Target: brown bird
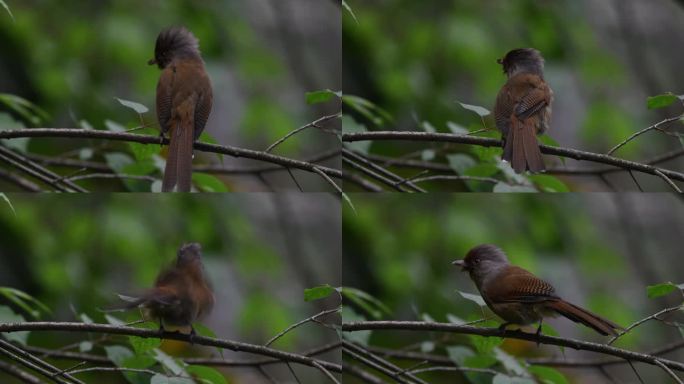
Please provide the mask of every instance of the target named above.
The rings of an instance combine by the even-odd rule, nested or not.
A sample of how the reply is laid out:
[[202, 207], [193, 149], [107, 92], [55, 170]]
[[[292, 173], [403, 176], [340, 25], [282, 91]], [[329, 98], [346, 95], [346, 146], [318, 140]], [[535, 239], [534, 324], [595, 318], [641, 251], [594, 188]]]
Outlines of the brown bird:
[[503, 148], [503, 160], [510, 162], [512, 167], [516, 173], [522, 173], [528, 170], [533, 173], [540, 172], [545, 169], [540, 149], [536, 136], [542, 134], [548, 129], [551, 116], [551, 104], [553, 100], [553, 92], [546, 83], [543, 76], [544, 59], [536, 49], [527, 48], [513, 50], [507, 53], [504, 58], [497, 61], [502, 66], [508, 80], [501, 89], [497, 97], [494, 111], [496, 126], [502, 132]]
[[467, 271], [475, 284], [488, 307], [506, 322], [499, 328], [503, 329], [510, 324], [516, 324], [525, 325], [539, 322], [537, 334], [541, 332], [542, 321], [544, 317], [553, 317], [557, 315], [561, 315], [575, 322], [581, 323], [603, 335], [616, 335], [618, 330], [623, 330], [620, 326], [589, 311], [566, 301], [556, 295], [554, 287], [526, 270], [510, 264], [504, 252], [494, 245], [484, 244], [475, 247], [469, 251], [463, 260], [456, 260], [452, 264], [462, 267], [462, 271]]
[[189, 192], [191, 188], [193, 145], [203, 130], [211, 111], [213, 98], [211, 85], [199, 50], [198, 41], [192, 33], [183, 27], [171, 27], [161, 32], [156, 40], [155, 57], [148, 64], [157, 64], [162, 71], [157, 86], [156, 109], [162, 137], [168, 132], [170, 142], [162, 186], [162, 192], [173, 191], [175, 186], [179, 192]]
[[175, 264], [160, 273], [157, 278], [154, 287], [125, 305], [125, 309], [140, 307], [144, 309], [148, 317], [159, 321], [160, 327], [163, 331], [165, 325], [178, 326], [190, 326], [192, 336], [195, 332], [192, 323], [208, 314], [213, 307], [214, 299], [211, 287], [205, 274], [201, 258], [201, 246], [196, 242], [182, 245], [178, 252]]

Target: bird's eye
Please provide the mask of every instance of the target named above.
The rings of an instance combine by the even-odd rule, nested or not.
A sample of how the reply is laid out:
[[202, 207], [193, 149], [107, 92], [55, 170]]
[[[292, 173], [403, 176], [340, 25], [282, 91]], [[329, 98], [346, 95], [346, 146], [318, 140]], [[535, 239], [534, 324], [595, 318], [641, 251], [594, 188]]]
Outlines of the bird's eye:
[[478, 264], [480, 260], [478, 259], [474, 259], [473, 262], [474, 264]]

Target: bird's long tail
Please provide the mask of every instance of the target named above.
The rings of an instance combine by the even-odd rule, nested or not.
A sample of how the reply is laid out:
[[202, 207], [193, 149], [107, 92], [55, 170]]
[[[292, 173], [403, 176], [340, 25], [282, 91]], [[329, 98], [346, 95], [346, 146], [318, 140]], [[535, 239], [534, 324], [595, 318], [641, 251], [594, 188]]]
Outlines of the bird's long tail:
[[511, 125], [506, 138], [503, 153], [503, 159], [510, 162], [512, 167], [516, 173], [522, 173], [527, 170], [533, 173], [537, 173], [545, 170], [542, 156], [536, 136], [536, 130], [533, 119], [520, 120], [514, 115], [511, 116]]
[[176, 128], [171, 131], [169, 150], [162, 185], [162, 192], [171, 192], [176, 187], [177, 192], [190, 192], [191, 187], [194, 132], [194, 113], [193, 108], [184, 108], [185, 104], [178, 107], [179, 113], [174, 122]]
[[593, 329], [597, 332], [603, 335], [617, 335], [619, 330], [623, 330], [622, 327], [589, 311], [563, 300], [555, 300], [550, 302], [549, 303], [549, 307], [561, 315], [571, 320], [582, 324]]

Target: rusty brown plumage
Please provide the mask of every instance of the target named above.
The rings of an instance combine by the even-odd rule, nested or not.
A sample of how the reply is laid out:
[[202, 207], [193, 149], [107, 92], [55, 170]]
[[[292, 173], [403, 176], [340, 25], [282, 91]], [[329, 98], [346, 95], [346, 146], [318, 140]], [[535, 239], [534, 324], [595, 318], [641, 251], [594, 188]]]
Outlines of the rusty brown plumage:
[[156, 110], [162, 136], [169, 134], [170, 145], [162, 186], [162, 192], [176, 191], [189, 193], [191, 186], [193, 144], [199, 137], [205, 126], [212, 108], [213, 95], [211, 85], [198, 46], [198, 41], [191, 32], [182, 27], [173, 27], [160, 32], [155, 47], [155, 58], [149, 61], [148, 64], [157, 64], [162, 71], [157, 87]]

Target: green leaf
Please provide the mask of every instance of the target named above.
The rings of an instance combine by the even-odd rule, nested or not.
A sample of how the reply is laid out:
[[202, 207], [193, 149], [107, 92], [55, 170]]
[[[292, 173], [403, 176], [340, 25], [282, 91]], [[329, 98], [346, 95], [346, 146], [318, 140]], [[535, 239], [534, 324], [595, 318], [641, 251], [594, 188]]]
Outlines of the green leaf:
[[192, 175], [193, 182], [198, 189], [203, 192], [218, 193], [224, 193], [229, 191], [226, 185], [219, 179], [216, 176], [208, 174], [194, 172]]
[[132, 158], [128, 155], [123, 153], [104, 153], [105, 160], [108, 166], [117, 173], [121, 173], [124, 167], [134, 162]]
[[[217, 145], [219, 144], [218, 142], [213, 136], [206, 132], [202, 132], [199, 137], [198, 140], [200, 142]], [[218, 158], [220, 163], [223, 165], [224, 161], [224, 154], [220, 153], [214, 153]]]
[[497, 363], [497, 359], [493, 355], [487, 354], [481, 354], [470, 357], [466, 358], [464, 362], [464, 366], [474, 368], [487, 368], [492, 366]]
[[679, 287], [671, 282], [667, 282], [659, 284], [647, 286], [647, 294], [648, 298], [655, 298], [659, 297], [664, 296], [674, 291]]
[[[362, 330], [364, 331], [345, 332], [341, 335], [346, 339], [358, 343], [367, 347], [372, 331], [368, 330]], [[357, 313], [347, 305], [342, 308], [342, 318], [344, 323], [347, 323], [360, 321], [364, 321], [367, 319], [365, 317]]]
[[187, 372], [197, 379], [205, 383], [210, 384], [226, 384], [228, 383], [226, 379], [219, 371], [215, 369], [210, 367], [194, 365], [191, 365], [186, 368]]
[[349, 107], [368, 119], [376, 125], [381, 126], [387, 122], [391, 122], [393, 120], [390, 114], [386, 111], [375, 104], [363, 98], [352, 95], [342, 95], [342, 102]]
[[[24, 317], [18, 314], [14, 313], [10, 307], [4, 306], [0, 306], [0, 323], [22, 323], [25, 321]], [[27, 345], [27, 341], [30, 331], [19, 331], [17, 332], [7, 332], [2, 334], [9, 340], [17, 342], [23, 345]]]
[[129, 142], [128, 145], [136, 160], [139, 161], [150, 159], [154, 155], [158, 153], [158, 147], [154, 145], [142, 144], [141, 143]]
[[534, 183], [541, 191], [546, 192], [569, 192], [569, 188], [558, 178], [550, 175], [531, 175], [527, 178]]
[[475, 113], [481, 117], [489, 116], [490, 112], [490, 111], [483, 107], [474, 105], [467, 104], [459, 102], [458, 102], [464, 109], [469, 110]]
[[434, 159], [436, 154], [434, 149], [426, 149], [421, 152], [421, 159], [424, 161], [430, 161]]
[[454, 170], [454, 172], [462, 176], [467, 170], [471, 168], [477, 164], [475, 160], [471, 156], [464, 154], [457, 154], [447, 155], [447, 159], [450, 167]]
[[431, 341], [425, 341], [420, 344], [420, 348], [421, 352], [426, 353], [430, 353], [434, 351], [435, 349], [435, 342]]
[[116, 100], [123, 105], [127, 107], [132, 109], [139, 114], [142, 114], [148, 112], [149, 110], [145, 105], [135, 102], [122, 99], [118, 98], [115, 97]]
[[[14, 18], [9, 8], [6, 4], [4, 0], [0, 0], [0, 5], [2, 5], [6, 10], [14, 22]], [[344, 2], [344, 0], [343, 0], [343, 4]]]
[[[6, 131], [25, 128], [25, 125], [20, 121], [15, 120], [9, 113], [0, 113], [0, 131]], [[15, 149], [23, 153], [27, 152], [27, 149], [30, 141], [30, 137], [21, 137], [19, 138], [15, 138], [3, 140], [3, 144], [8, 147]]]
[[0, 198], [6, 202], [12, 211], [15, 216], [16, 216], [16, 212], [11, 202], [5, 193], [0, 193]]
[[179, 377], [170, 377], [160, 374], [156, 374], [150, 379], [149, 383], [152, 384], [194, 384], [193, 380], [189, 378]]
[[448, 356], [457, 366], [464, 366], [466, 359], [471, 357], [475, 355], [473, 351], [469, 348], [462, 346], [451, 346], [446, 348]]
[[[129, 336], [129, 342], [133, 348], [136, 355], [143, 355], [152, 350], [159, 347], [161, 344], [161, 339], [155, 338], [145, 338], [134, 336]], [[140, 328], [154, 330], [158, 330], [158, 325], [150, 322], [144, 322], [146, 323], [136, 324], [136, 328]]]
[[559, 147], [560, 146], [558, 142], [547, 134], [546, 134], [539, 136], [539, 141], [543, 144], [549, 146], [555, 147]]
[[496, 358], [504, 367], [508, 373], [518, 376], [529, 376], [529, 374], [523, 365], [513, 356], [509, 354], [502, 349], [497, 347], [493, 349], [493, 351]]
[[429, 122], [427, 121], [423, 121], [421, 125], [421, 126], [425, 132], [432, 133], [436, 133], [437, 131], [435, 127]]
[[544, 384], [569, 384], [569, 382], [566, 378], [561, 372], [556, 369], [550, 367], [540, 366], [529, 366], [528, 369], [530, 373], [534, 374], [537, 378], [541, 379]]
[[9, 300], [25, 311], [31, 316], [36, 319], [40, 316], [40, 312], [47, 313], [51, 313], [51, 310], [44, 304], [30, 295], [17, 289], [9, 287], [0, 287], [0, 295], [5, 296]]
[[115, 132], [124, 132], [128, 129], [122, 125], [118, 123], [111, 120], [105, 120], [104, 123], [108, 131]]
[[49, 116], [46, 112], [31, 102], [18, 96], [10, 94], [0, 93], [0, 103], [4, 104], [19, 115], [25, 120], [31, 124], [36, 126], [45, 121], [48, 120]]
[[353, 11], [350, 6], [346, 3], [346, 0], [342, 0], [342, 5], [350, 14], [356, 23], [358, 24], [358, 21]]
[[507, 183], [503, 182], [499, 182], [493, 187], [493, 192], [498, 193], [522, 193], [520, 192], [533, 193], [538, 191], [532, 186], [518, 185], [511, 185]]
[[497, 337], [487, 337], [476, 335], [469, 335], [468, 337], [478, 353], [479, 354], [491, 354], [494, 348], [500, 346], [503, 342], [503, 338]]
[[477, 305], [481, 307], [485, 307], [486, 305], [485, 301], [483, 299], [480, 295], [467, 293], [461, 291], [457, 291], [463, 298], [471, 301], [476, 303]]
[[126, 324], [123, 321], [109, 314], [105, 314], [105, 318], [109, 324], [117, 326], [123, 326]]
[[[147, 369], [151, 367], [156, 364], [156, 360], [147, 355], [134, 355], [124, 359], [121, 365], [122, 368], [137, 369]], [[130, 383], [135, 384], [149, 384], [149, 374], [140, 372], [128, 371], [124, 371], [123, 375]]]
[[335, 92], [329, 89], [324, 90], [310, 92], [307, 92], [305, 95], [307, 104], [311, 105], [326, 102], [334, 98], [334, 97], [341, 98], [343, 93], [340, 91]]
[[390, 314], [391, 312], [388, 307], [379, 300], [367, 293], [356, 288], [342, 287], [341, 290], [342, 295], [362, 308], [367, 311], [370, 316], [379, 320], [383, 313]]
[[647, 98], [647, 109], [656, 109], [666, 107], [670, 105], [677, 100], [679, 100], [677, 96], [673, 94], [668, 92], [668, 93], [650, 97]]
[[304, 299], [306, 302], [320, 299], [325, 298], [329, 296], [337, 290], [335, 288], [327, 284], [310, 288], [304, 289]]
[[83, 341], [79, 343], [79, 351], [82, 353], [91, 351], [93, 347], [93, 343], [90, 341]]
[[[341, 120], [342, 120], [343, 133], [351, 133], [366, 132], [367, 130], [365, 126], [355, 121], [354, 119], [347, 115], [343, 115]], [[345, 146], [353, 150], [360, 152], [364, 154], [368, 154], [372, 141], [368, 140], [364, 141], [360, 141], [350, 142], [344, 143]]]
[[106, 355], [110, 361], [111, 361], [117, 366], [122, 366], [125, 360], [133, 356], [133, 354], [131, 350], [127, 348], [122, 346], [115, 345], [113, 346], [106, 346], [104, 347]]
[[518, 377], [514, 377], [503, 374], [498, 374], [492, 379], [492, 384], [536, 384], [534, 380], [532, 379]]
[[[197, 333], [198, 335], [206, 337], [217, 338], [216, 334], [213, 330], [206, 326], [200, 323], [193, 323], [193, 327]], [[216, 350], [221, 357], [223, 358], [223, 348], [217, 347], [216, 346]]]
[[155, 349], [154, 352], [155, 352], [154, 359], [160, 363], [172, 373], [175, 375], [180, 375], [184, 373], [184, 369], [181, 365], [176, 359], [169, 355], [159, 349]]
[[461, 325], [466, 323], [463, 319], [459, 318], [459, 317], [449, 313], [449, 314], [446, 315], [447, 319], [450, 323]]
[[467, 129], [462, 126], [450, 121], [447, 121], [447, 126], [452, 133], [457, 134], [461, 134], [465, 135], [469, 133]]

